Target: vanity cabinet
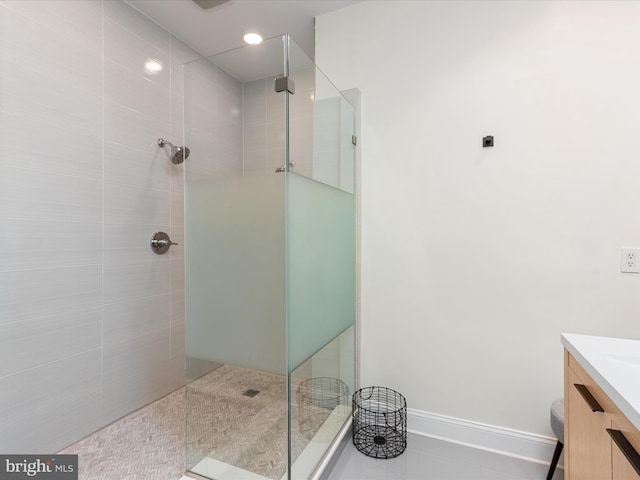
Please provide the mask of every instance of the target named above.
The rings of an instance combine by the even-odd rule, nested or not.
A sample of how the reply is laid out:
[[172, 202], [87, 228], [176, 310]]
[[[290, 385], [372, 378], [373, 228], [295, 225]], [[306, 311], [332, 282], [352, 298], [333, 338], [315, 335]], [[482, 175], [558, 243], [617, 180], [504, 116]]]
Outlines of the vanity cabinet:
[[640, 474], [636, 469], [640, 469], [640, 434], [620, 411], [612, 401], [573, 357], [565, 350], [565, 480], [640, 480]]
[[[616, 480], [638, 480], [640, 476], [633, 467], [627, 458], [623, 454], [621, 449], [616, 446], [618, 445], [613, 445], [611, 458], [612, 462], [612, 478]], [[617, 429], [615, 423], [612, 428]]]

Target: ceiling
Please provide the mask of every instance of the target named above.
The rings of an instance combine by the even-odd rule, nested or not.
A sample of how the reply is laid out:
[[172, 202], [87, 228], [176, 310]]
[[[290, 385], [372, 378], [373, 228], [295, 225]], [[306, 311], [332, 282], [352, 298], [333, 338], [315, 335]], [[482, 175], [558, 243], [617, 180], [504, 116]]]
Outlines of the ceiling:
[[204, 10], [191, 0], [127, 0], [128, 3], [155, 21], [204, 56], [226, 51], [244, 45], [243, 36], [247, 31], [258, 31], [265, 39], [289, 33], [292, 38], [310, 58], [314, 59], [314, 17], [357, 3], [360, 0], [232, 0], [210, 9]]

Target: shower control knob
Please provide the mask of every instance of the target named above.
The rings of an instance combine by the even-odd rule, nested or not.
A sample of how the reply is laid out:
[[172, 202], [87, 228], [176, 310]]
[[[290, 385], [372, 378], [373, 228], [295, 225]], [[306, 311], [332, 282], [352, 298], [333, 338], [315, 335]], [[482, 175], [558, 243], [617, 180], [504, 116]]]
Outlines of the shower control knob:
[[166, 253], [169, 249], [171, 245], [179, 245], [176, 243], [171, 241], [170, 237], [164, 232], [157, 232], [153, 234], [150, 240], [150, 243], [152, 251], [157, 254], [162, 254]]

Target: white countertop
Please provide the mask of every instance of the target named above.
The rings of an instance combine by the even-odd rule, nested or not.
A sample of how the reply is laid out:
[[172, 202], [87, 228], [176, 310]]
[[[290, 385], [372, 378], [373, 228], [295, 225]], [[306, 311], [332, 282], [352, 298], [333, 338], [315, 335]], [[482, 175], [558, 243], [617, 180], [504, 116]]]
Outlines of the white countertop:
[[634, 340], [575, 334], [561, 334], [561, 342], [569, 352], [592, 377], [602, 389], [636, 428], [640, 431], [640, 341]]

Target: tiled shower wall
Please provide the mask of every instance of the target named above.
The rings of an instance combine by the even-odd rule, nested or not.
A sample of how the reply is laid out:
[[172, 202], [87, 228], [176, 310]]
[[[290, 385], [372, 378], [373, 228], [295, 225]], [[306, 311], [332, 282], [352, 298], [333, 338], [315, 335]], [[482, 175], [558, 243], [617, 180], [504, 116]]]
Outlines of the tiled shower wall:
[[[273, 175], [276, 169], [285, 165], [285, 129], [286, 125], [284, 92], [275, 92], [275, 77], [267, 77], [243, 83], [244, 141], [244, 154], [243, 171], [244, 175]], [[312, 127], [314, 83], [313, 68], [295, 73], [296, 93], [290, 97], [290, 139], [290, 158], [294, 163], [293, 171], [306, 176], [312, 177]]]
[[[175, 166], [155, 142], [160, 137], [182, 144], [181, 64], [199, 55], [120, 0], [18, 1], [0, 0], [0, 278], [0, 451], [4, 453], [53, 452], [184, 384], [184, 262], [182, 245], [172, 247], [168, 255], [158, 256], [149, 249], [149, 237], [158, 229], [169, 233], [174, 241], [183, 244], [183, 166]], [[144, 64], [150, 58], [164, 66], [160, 72], [145, 71]]]
[[243, 151], [242, 138], [243, 123], [242, 106], [242, 84], [236, 79], [216, 66], [207, 59], [200, 59], [185, 65], [184, 71], [184, 103], [186, 136], [185, 141], [191, 150], [191, 154], [185, 172], [187, 184], [221, 178], [234, 177], [242, 174], [242, 155]]

